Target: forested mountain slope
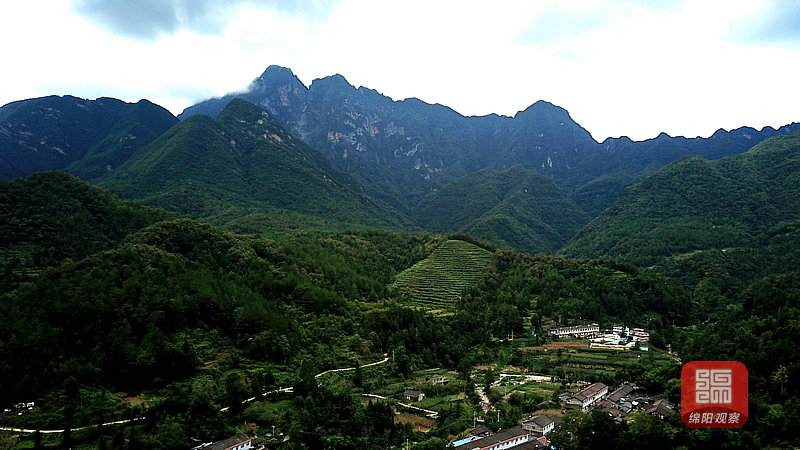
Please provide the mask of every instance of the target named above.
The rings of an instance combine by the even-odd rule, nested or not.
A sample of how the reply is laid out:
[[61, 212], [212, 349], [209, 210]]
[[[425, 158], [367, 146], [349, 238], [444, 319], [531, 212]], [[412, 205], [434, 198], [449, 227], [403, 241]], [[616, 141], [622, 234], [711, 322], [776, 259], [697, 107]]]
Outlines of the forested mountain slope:
[[553, 253], [563, 246], [589, 220], [588, 216], [561, 191], [551, 179], [536, 172], [518, 165], [502, 172], [486, 169], [457, 179], [443, 187], [424, 207], [416, 217], [427, 230], [435, 232], [461, 231], [521, 251], [532, 253], [541, 252]]
[[242, 98], [264, 108], [292, 133], [323, 153], [338, 167], [359, 179], [368, 191], [409, 214], [417, 213], [423, 200], [433, 191], [459, 177], [486, 168], [504, 170], [519, 164], [548, 176], [583, 209], [594, 217], [611, 204], [622, 190], [667, 163], [692, 154], [714, 159], [745, 151], [765, 138], [800, 129], [800, 124], [758, 131], [747, 127], [729, 131], [720, 130], [708, 139], [661, 136], [641, 143], [623, 137], [597, 142], [560, 107], [540, 101], [511, 117], [497, 116], [465, 117], [445, 106], [428, 104], [415, 98], [395, 101], [371, 89], [351, 86], [340, 74], [315, 80], [307, 87], [287, 68], [270, 66], [245, 91], [199, 103], [186, 109], [179, 117], [185, 119], [195, 114], [217, 115], [232, 98]]
[[87, 100], [69, 96], [49, 96], [10, 103], [0, 108], [0, 179], [23, 177], [35, 172], [53, 170], [65, 170], [87, 180], [92, 180], [117, 167], [129, 158], [133, 152], [147, 144], [178, 122], [167, 110], [146, 100], [132, 104], [109, 98]]
[[235, 100], [230, 103], [217, 119], [199, 115], [181, 123], [135, 154], [120, 168], [99, 180], [98, 184], [121, 196], [139, 200], [145, 203], [223, 223], [230, 221], [244, 221], [249, 214], [262, 215], [267, 212], [278, 215], [289, 211], [339, 224], [354, 224], [400, 228], [414, 228], [413, 222], [394, 209], [362, 192], [358, 183], [349, 176], [339, 172], [320, 154], [287, 132], [263, 110], [242, 100]]
[[57, 264], [66, 258], [78, 260], [97, 252], [109, 249], [117, 245], [128, 235], [154, 223], [176, 215], [116, 198], [107, 192], [86, 183], [70, 175], [59, 172], [44, 172], [7, 182], [0, 179], [0, 271], [3, 275], [0, 284], [0, 292], [5, 292], [45, 267]]
[[[32, 247], [73, 242], [76, 246], [64, 261], [43, 260], [40, 273], [0, 296], [0, 404], [36, 399], [36, 409], [21, 416], [2, 415], [5, 425], [47, 428], [75, 427], [145, 415], [141, 423], [91, 431], [90, 439], [111, 439], [116, 433], [136, 447], [171, 448], [190, 446], [192, 436], [210, 440], [230, 435], [244, 421], [263, 434], [274, 425], [284, 429], [292, 445], [321, 446], [333, 440], [355, 449], [402, 445], [406, 438], [422, 441], [429, 437], [394, 423], [392, 410], [383, 403], [363, 406], [360, 393], [385, 387], [389, 378], [402, 391], [420, 369], [437, 367], [469, 374], [475, 365], [503, 361], [565, 377], [563, 366], [545, 367], [502, 343], [511, 335], [536, 345], [550, 326], [595, 321], [604, 326], [621, 323], [648, 328], [654, 348], [673, 343], [684, 359], [739, 359], [747, 364], [751, 374], [751, 410], [746, 429], [718, 433], [717, 438], [732, 443], [789, 446], [798, 442], [792, 407], [797, 394], [790, 381], [797, 373], [793, 318], [797, 304], [798, 222], [783, 221], [764, 232], [772, 248], [782, 250], [768, 273], [732, 293], [735, 303], [710, 321], [696, 295], [668, 277], [612, 261], [578, 260], [500, 250], [486, 251], [464, 242], [428, 234], [379, 231], [308, 233], [274, 240], [238, 235], [191, 218], [159, 220], [164, 213], [120, 201], [70, 176], [51, 172], [2, 185], [3, 211], [11, 211], [3, 234]], [[415, 307], [394, 285], [399, 275], [422, 260], [436, 261], [450, 246], [477, 252], [483, 272], [442, 315], [431, 315]], [[616, 443], [649, 439], [692, 447], [707, 444], [709, 436], [666, 421], [655, 421], [646, 432], [629, 423], [612, 424]], [[602, 369], [603, 381], [633, 379], [673, 396], [678, 377], [670, 367], [649, 367], [640, 362], [613, 373]], [[796, 143], [791, 136], [765, 144], [741, 158], [767, 159], [791, 180], [795, 169], [786, 157]], [[384, 354], [393, 355], [369, 382], [350, 377], [314, 378], [320, 371], [384, 359]], [[471, 403], [467, 399], [443, 408], [430, 439], [467, 427], [473, 416], [458, 410]], [[724, 174], [747, 163], [722, 160], [699, 172], [721, 183], [734, 176]], [[502, 400], [495, 404], [509, 415], [520, 413], [519, 398]], [[109, 393], [122, 391], [147, 402], [135, 408]], [[292, 385], [293, 393], [285, 397], [261, 397], [261, 393]], [[456, 394], [473, 392], [474, 384], [453, 380]], [[768, 205], [757, 214], [783, 216]], [[774, 205], [792, 205], [793, 193]], [[379, 423], [364, 419], [377, 414], [388, 419]], [[458, 258], [450, 258], [451, 268], [458, 268]], [[240, 402], [257, 395], [249, 407]], [[122, 230], [113, 234], [105, 225]]]
[[584, 228], [563, 252], [570, 256], [620, 259], [678, 276], [689, 285], [705, 290], [709, 297], [720, 299], [744, 287], [758, 274], [769, 273], [772, 264], [779, 264], [785, 249], [798, 243], [797, 227], [800, 215], [800, 134], [796, 132], [766, 140], [746, 153], [712, 161], [695, 156], [670, 164], [639, 183], [627, 189], [615, 204]]

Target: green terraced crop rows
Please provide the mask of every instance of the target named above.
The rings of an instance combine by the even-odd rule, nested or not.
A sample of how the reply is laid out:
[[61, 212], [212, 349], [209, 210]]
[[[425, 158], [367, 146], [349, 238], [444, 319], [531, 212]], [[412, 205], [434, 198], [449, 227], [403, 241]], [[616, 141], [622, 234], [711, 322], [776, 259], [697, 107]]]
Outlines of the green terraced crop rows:
[[439, 245], [430, 256], [399, 274], [396, 278], [396, 285], [406, 297], [410, 299], [417, 306], [428, 309], [445, 310], [451, 308], [460, 297], [466, 288], [475, 285], [482, 275], [488, 261], [492, 257], [492, 253], [473, 244], [459, 240], [448, 240]]

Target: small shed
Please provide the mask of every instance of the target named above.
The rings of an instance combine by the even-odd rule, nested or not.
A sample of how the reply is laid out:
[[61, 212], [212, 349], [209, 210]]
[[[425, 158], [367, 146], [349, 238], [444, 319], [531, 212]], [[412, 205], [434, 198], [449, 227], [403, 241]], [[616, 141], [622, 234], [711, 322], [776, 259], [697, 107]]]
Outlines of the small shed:
[[403, 395], [407, 400], [414, 401], [421, 401], [425, 398], [425, 394], [419, 391], [407, 389], [408, 390], [405, 390]]

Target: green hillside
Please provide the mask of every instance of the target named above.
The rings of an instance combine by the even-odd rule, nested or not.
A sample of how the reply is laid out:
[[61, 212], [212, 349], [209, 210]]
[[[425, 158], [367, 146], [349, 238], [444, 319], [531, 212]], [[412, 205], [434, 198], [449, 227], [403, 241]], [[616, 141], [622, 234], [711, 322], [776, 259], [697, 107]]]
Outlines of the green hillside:
[[502, 172], [486, 169], [460, 178], [443, 187], [416, 217], [431, 232], [461, 231], [520, 251], [532, 253], [541, 252], [553, 253], [564, 245], [588, 220], [587, 215], [563, 193], [550, 178], [518, 165]]
[[676, 276], [712, 303], [722, 302], [761, 273], [767, 273], [773, 264], [779, 264], [788, 242], [799, 243], [796, 224], [800, 216], [800, 133], [792, 133], [764, 141], [746, 153], [713, 161], [692, 157], [670, 164], [625, 191], [616, 203], [583, 229], [563, 251], [565, 255], [594, 258], [607, 257], [620, 259]]
[[146, 100], [130, 103], [110, 98], [87, 100], [71, 96], [49, 96], [13, 102], [0, 107], [0, 170], [0, 179], [12, 179], [43, 171], [64, 170], [87, 180], [95, 179], [109, 171], [115, 169], [135, 151], [151, 142], [157, 137], [179, 121], [167, 110]]
[[474, 244], [461, 240], [454, 240], [450, 239], [443, 242], [426, 258], [397, 275], [395, 285], [399, 288], [402, 295], [415, 305], [432, 310], [451, 310], [456, 302], [460, 299], [466, 289], [475, 285], [482, 276], [487, 264], [492, 257], [492, 253]]
[[221, 225], [234, 220], [252, 227], [258, 227], [259, 219], [247, 220], [248, 215], [266, 212], [279, 214], [284, 210], [340, 224], [353, 224], [413, 229], [413, 223], [395, 210], [361, 192], [358, 184], [350, 177], [335, 170], [324, 157], [287, 132], [264, 111], [242, 100], [233, 100], [217, 119], [198, 115], [184, 121], [135, 154], [117, 170], [99, 180], [98, 184], [122, 196], [167, 209], [205, 218]]
[[418, 214], [431, 194], [460, 177], [488, 168], [505, 170], [518, 164], [551, 178], [582, 210], [594, 217], [614, 202], [622, 190], [669, 163], [691, 155], [714, 159], [744, 152], [764, 139], [800, 129], [797, 123], [775, 129], [768, 127], [758, 130], [746, 127], [728, 131], [719, 130], [707, 138], [672, 137], [663, 133], [656, 138], [635, 142], [626, 137], [610, 138], [600, 144], [562, 108], [541, 100], [510, 117], [495, 115], [465, 117], [445, 105], [429, 104], [415, 98], [396, 101], [372, 89], [352, 86], [341, 74], [315, 79], [308, 87], [288, 68], [270, 65], [246, 90], [202, 102], [187, 108], [179, 117], [184, 120], [197, 113], [215, 117], [230, 100], [237, 97], [263, 107], [290, 132], [327, 156], [336, 167], [360, 180], [367, 192], [410, 215]]
[[800, 219], [800, 197], [796, 194], [800, 175], [800, 133], [793, 133], [788, 135], [769, 139], [746, 153], [714, 161], [691, 157], [671, 164], [626, 190], [617, 202], [586, 227], [564, 251], [568, 255], [619, 258], [643, 265], [651, 265], [663, 259], [703, 249], [736, 247], [754, 243], [756, 238], [782, 221]]
[[3, 275], [0, 281], [0, 293], [10, 289], [45, 267], [57, 264], [67, 258], [78, 260], [97, 252], [109, 249], [117, 245], [128, 235], [156, 222], [175, 216], [169, 213], [122, 200], [71, 175], [59, 172], [43, 172], [9, 182], [0, 180], [0, 271]]
[[[235, 346], [239, 355], [259, 364], [286, 365], [281, 371], [292, 370], [304, 357], [312, 357], [320, 370], [347, 363], [357, 357], [376, 359], [383, 351], [377, 334], [373, 339], [359, 318], [360, 308], [351, 304], [387, 299], [387, 285], [391, 282], [395, 264], [407, 264], [428, 246], [431, 237], [380, 232], [303, 237], [279, 242], [236, 235], [195, 219], [177, 219], [158, 223], [129, 236], [120, 245], [77, 261], [68, 260], [41, 273], [37, 278], [0, 298], [0, 403], [61, 389], [65, 379], [72, 377], [81, 385], [128, 391], [158, 388], [194, 375], [203, 377], [202, 363]], [[345, 329], [357, 327], [366, 339], [355, 338]], [[34, 358], [20, 348], [35, 350], [42, 357]]]
[[[736, 305], [730, 307], [715, 321], [684, 332], [677, 347], [684, 360], [717, 361], [739, 361], [748, 368], [748, 433], [761, 442], [770, 441], [775, 448], [796, 447], [799, 438], [796, 423], [800, 416], [793, 406], [800, 396], [800, 386], [793, 381], [800, 377], [796, 342], [800, 329], [798, 319], [800, 313], [800, 240], [781, 257], [788, 263], [782, 268], [771, 268], [770, 274], [756, 280], [736, 295]], [[747, 434], [742, 433], [731, 433], [725, 437], [726, 443], [739, 448], [749, 446]]]
[[[790, 447], [800, 441], [791, 407], [798, 399], [791, 381], [797, 373], [794, 318], [797, 300], [798, 222], [784, 222], [765, 232], [770, 244], [785, 251], [772, 265], [774, 273], [742, 289], [718, 321], [708, 320], [694, 293], [668, 277], [622, 263], [525, 254], [502, 249], [491, 252], [460, 237], [374, 230], [299, 233], [271, 239], [238, 235], [193, 218], [169, 218], [111, 239], [98, 252], [43, 264], [40, 273], [0, 296], [0, 408], [35, 399], [35, 409], [0, 414], [1, 426], [48, 430], [72, 428], [73, 432], [0, 434], [1, 442], [29, 449], [41, 438], [44, 448], [189, 448], [195, 439], [214, 440], [242, 432], [267, 436], [275, 425], [285, 434], [270, 443], [277, 448], [372, 448], [401, 447], [407, 439], [421, 447], [442, 448], [442, 440], [470, 428], [479, 400], [473, 400], [482, 366], [558, 377], [546, 390], [504, 397], [499, 387], [489, 389], [494, 407], [504, 415], [486, 422], [494, 428], [507, 428], [550, 401], [553, 392], [575, 387], [574, 381], [632, 382], [655, 394], [675, 396], [680, 366], [646, 354], [608, 358], [598, 352], [560, 352], [546, 340], [549, 327], [595, 321], [603, 327], [621, 323], [648, 328], [653, 348], [673, 344], [683, 358], [735, 358], [753, 366], [752, 411], [745, 429], [760, 446]], [[153, 211], [118, 200], [64, 174], [43, 174], [2, 186], [27, 186], [16, 207], [17, 217], [6, 222], [9, 235], [25, 235], [28, 223], [42, 223], [25, 242], [56, 242], [64, 232], [77, 244], [107, 232], [92, 225], [61, 228], [44, 220], [45, 205], [80, 194], [110, 199], [119, 208], [87, 207], [101, 223], [116, 224], [128, 211]], [[421, 384], [438, 416], [424, 433], [396, 420], [395, 399], [365, 404], [363, 393], [400, 397], [404, 389]], [[651, 432], [689, 448], [709, 437], [674, 422], [657, 420], [644, 432], [622, 423], [609, 425], [633, 441]], [[457, 373], [445, 387], [426, 384], [430, 368]], [[135, 417], [146, 419], [104, 428], [95, 425]], [[427, 306], [421, 296], [430, 286], [438, 303]], [[739, 429], [720, 436], [731, 443], [744, 439]], [[316, 373], [339, 368], [354, 368], [316, 378]], [[355, 369], [359, 364], [382, 361], [380, 365]], [[69, 225], [69, 215], [55, 217]], [[291, 386], [292, 393], [275, 391]]]

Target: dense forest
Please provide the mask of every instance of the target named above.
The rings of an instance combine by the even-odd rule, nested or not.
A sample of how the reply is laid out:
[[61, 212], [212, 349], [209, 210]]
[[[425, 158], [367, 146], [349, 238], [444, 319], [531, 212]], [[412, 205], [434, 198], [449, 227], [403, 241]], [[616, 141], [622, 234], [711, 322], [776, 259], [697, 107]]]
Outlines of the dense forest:
[[[567, 322], [583, 314], [599, 320], [620, 318], [630, 310], [650, 312], [661, 324], [664, 308], [652, 308], [649, 292], [662, 289], [650, 276], [628, 267], [547, 257], [529, 257], [489, 246], [490, 263], [480, 280], [447, 315], [432, 315], [407, 303], [393, 286], [394, 276], [431, 254], [446, 239], [442, 236], [369, 230], [327, 233], [302, 233], [271, 239], [233, 234], [192, 218], [173, 218], [163, 212], [122, 202], [67, 175], [48, 173], [4, 185], [8, 224], [24, 209], [45, 236], [4, 233], [20, 252], [36, 255], [53, 245], [51, 233], [58, 235], [63, 213], [84, 204], [84, 223], [112, 223], [124, 219], [131, 225], [115, 234], [89, 226], [71, 227], [71, 253], [58, 253], [34, 266], [40, 272], [20, 274], [23, 279], [8, 288], [0, 303], [0, 402], [6, 405], [28, 399], [40, 399], [37, 413], [5, 423], [44, 428], [80, 427], [142, 413], [110, 399], [110, 392], [147, 392], [152, 398], [145, 423], [127, 434], [125, 440], [156, 448], [184, 445], [190, 435], [217, 439], [232, 431], [231, 423], [216, 410], [271, 387], [293, 385], [300, 403], [287, 407], [281, 419], [259, 419], [291, 430], [291, 435], [315, 449], [320, 439], [345, 439], [355, 427], [365, 427], [363, 434], [396, 445], [411, 432], [376, 417], [387, 412], [381, 404], [343, 408], [351, 381], [318, 388], [308, 377], [318, 372], [393, 355], [383, 377], [403, 379], [422, 367], [449, 367], [469, 373], [471, 365], [491, 362], [497, 356], [499, 341], [512, 332], [524, 333], [532, 316]], [[321, 435], [305, 415], [340, 419]], [[369, 449], [375, 441], [341, 444]], [[470, 239], [473, 244], [488, 245], [465, 236], [453, 235], [449, 239]], [[520, 285], [523, 276], [540, 281]], [[350, 423], [351, 417], [365, 417], [364, 423]], [[21, 189], [38, 200], [22, 198]], [[335, 407], [337, 416], [323, 410]], [[94, 243], [104, 233], [110, 237]]]
[[713, 161], [692, 157], [670, 164], [624, 192], [616, 203], [587, 225], [561, 252], [572, 257], [607, 257], [628, 262], [674, 278], [691, 290], [706, 316], [713, 315], [737, 297], [748, 285], [769, 274], [780, 273], [792, 266], [786, 257], [800, 246], [800, 236], [797, 231], [800, 203], [797, 187], [800, 182], [800, 134], [795, 132], [767, 140], [745, 153]]
[[[737, 295], [738, 305], [720, 312], [720, 321], [690, 327], [703, 319], [691, 292], [678, 281], [611, 260], [597, 261], [515, 253], [463, 235], [443, 236], [361, 229], [338, 232], [295, 233], [272, 239], [235, 234], [192, 218], [177, 218], [158, 210], [128, 204], [69, 176], [49, 172], [3, 185], [5, 223], [14, 223], [22, 211], [39, 225], [37, 234], [20, 234], [20, 227], [3, 228], [4, 237], [20, 260], [30, 261], [57, 245], [63, 252], [36, 259], [35, 272], [20, 273], [0, 302], [0, 404], [37, 399], [37, 412], [2, 424], [42, 428], [72, 428], [145, 414], [139, 425], [97, 431], [89, 438], [117, 448], [183, 448], [191, 437], [222, 438], [249, 422], [263, 429], [276, 425], [292, 436], [291, 442], [313, 448], [370, 448], [401, 445], [408, 438], [419, 448], [438, 448], [469, 424], [464, 404], [444, 412], [436, 429], [425, 435], [393, 420], [394, 413], [385, 402], [357, 402], [357, 394], [379, 388], [385, 382], [408, 379], [420, 368], [447, 367], [462, 373], [465, 383], [451, 387], [472, 395], [471, 367], [510, 357], [518, 366], [543, 369], [538, 362], [517, 356], [503, 341], [512, 333], [533, 335], [531, 344], [546, 339], [544, 329], [555, 324], [597, 322], [605, 326], [622, 322], [650, 329], [654, 346], [675, 345], [684, 359], [737, 359], [747, 364], [751, 375], [751, 417], [743, 430], [710, 433], [682, 428], [679, 422], [644, 419], [639, 423], [616, 424], [594, 414], [568, 416], [559, 438], [566, 449], [596, 446], [605, 441], [568, 440], [568, 430], [602, 431], [622, 448], [631, 442], [667, 442], [693, 446], [727, 443], [781, 445], [797, 442], [791, 407], [798, 399], [791, 380], [799, 375], [793, 340], [798, 293], [798, 251], [785, 256], [785, 273], [761, 279]], [[393, 284], [397, 275], [433, 253], [446, 239], [466, 239], [485, 248], [490, 257], [482, 275], [448, 314], [432, 314], [409, 303]], [[661, 368], [632, 365], [621, 373], [602, 376], [604, 382], [633, 380], [674, 398], [679, 366]], [[380, 360], [384, 354], [393, 356], [386, 366], [367, 376], [313, 379], [321, 371]], [[496, 403], [506, 417], [492, 426], [508, 426], [523, 414], [530, 399], [514, 397]], [[295, 393], [245, 406], [237, 406], [245, 397], [290, 385]], [[113, 399], [113, 392], [139, 393], [147, 398], [147, 408], [130, 406]], [[79, 228], [62, 218], [65, 211], [85, 212]], [[69, 247], [52, 240], [65, 234], [55, 224], [70, 228]]]
[[518, 165], [502, 172], [486, 169], [457, 179], [445, 186], [428, 201], [415, 217], [429, 231], [441, 233], [446, 232], [461, 231], [522, 252], [542, 252], [553, 253], [559, 249], [589, 221], [587, 215], [562, 192], [550, 178]]
[[[521, 235], [546, 237], [538, 244], [554, 251], [566, 242], [564, 228], [577, 230], [586, 214], [545, 178], [519, 166], [503, 172], [487, 170], [459, 180], [426, 199], [432, 210], [442, 209], [454, 197], [474, 198], [469, 207], [449, 210], [463, 233], [433, 234], [415, 230], [414, 220], [361, 192], [353, 178], [336, 170], [258, 109], [239, 100], [217, 118], [189, 118], [147, 146], [103, 182], [172, 212], [122, 199], [63, 172], [44, 172], [0, 183], [0, 401], [0, 427], [63, 431], [56, 433], [0, 433], [0, 448], [186, 448], [241, 432], [267, 436], [276, 448], [441, 448], [471, 427], [479, 414], [491, 430], [512, 427], [533, 411], [558, 409], [557, 396], [585, 382], [634, 383], [649, 393], [680, 403], [680, 363], [695, 360], [737, 360], [749, 367], [749, 421], [739, 430], [695, 430], [684, 426], [677, 415], [663, 420], [637, 412], [629, 421], [615, 422], [602, 412], [567, 412], [552, 441], [558, 448], [702, 447], [717, 448], [800, 446], [796, 407], [800, 404], [798, 351], [800, 275], [799, 133], [769, 139], [745, 153], [713, 161], [691, 157], [672, 163], [625, 191], [616, 203], [590, 223], [557, 255], [519, 253], [508, 248]], [[580, 355], [565, 346], [545, 356], [551, 327], [587, 323], [641, 327], [650, 332], [652, 352], [610, 357], [602, 352]], [[505, 367], [552, 377], [545, 390], [507, 393], [496, 372]], [[191, 185], [210, 178], [208, 170], [220, 160], [182, 151], [213, 139], [228, 145], [227, 169], [217, 173], [216, 184]], [[412, 385], [432, 397], [421, 413], [404, 410], [402, 392]], [[414, 218], [442, 233], [448, 232], [439, 215], [423, 213]], [[348, 211], [358, 211], [358, 222], [409, 229], [394, 232], [347, 223]], [[253, 182], [270, 194], [254, 201], [248, 193]], [[449, 377], [446, 385], [429, 384], [432, 372]], [[484, 414], [480, 392], [486, 396], [496, 417]], [[181, 166], [184, 183], [164, 175]], [[265, 164], [254, 173], [251, 158]]]
[[70, 175], [58, 172], [36, 173], [25, 179], [17, 179], [12, 182], [0, 181], [0, 271], [3, 275], [0, 285], [0, 293], [6, 292], [43, 268], [56, 265], [64, 259], [79, 260], [89, 255], [117, 246], [126, 235], [159, 221], [176, 216], [165, 211], [146, 207], [119, 199], [100, 189], [91, 186]]
[[323, 155], [289, 133], [263, 110], [242, 100], [234, 100], [215, 119], [199, 115], [178, 124], [132, 155], [124, 164], [97, 180], [98, 185], [120, 196], [147, 204], [203, 218], [218, 224], [225, 224], [230, 221], [247, 222], [252, 226], [265, 221], [247, 217], [252, 214], [259, 216], [292, 213], [296, 216], [312, 216], [315, 220], [337, 224], [357, 224], [400, 229], [414, 229], [414, 222], [395, 209], [361, 192], [361, 186], [350, 176], [335, 169]]

